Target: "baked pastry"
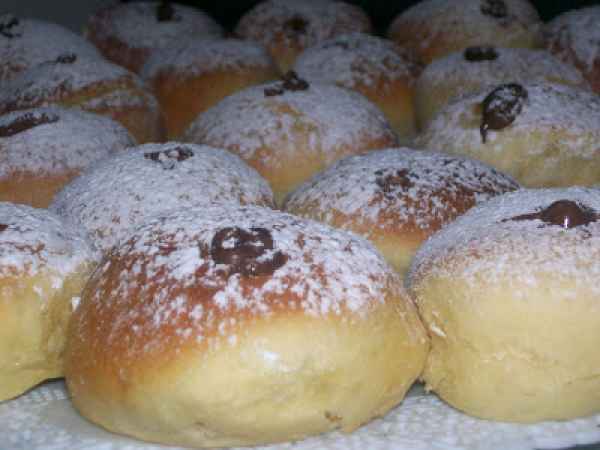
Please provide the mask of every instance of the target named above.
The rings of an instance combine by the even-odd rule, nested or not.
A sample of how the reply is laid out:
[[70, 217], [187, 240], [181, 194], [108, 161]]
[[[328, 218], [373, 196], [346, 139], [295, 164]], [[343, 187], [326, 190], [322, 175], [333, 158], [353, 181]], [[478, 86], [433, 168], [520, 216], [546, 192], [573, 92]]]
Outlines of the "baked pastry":
[[399, 44], [414, 50], [419, 56], [422, 62], [426, 64], [449, 53], [456, 52], [471, 46], [483, 46], [537, 48], [543, 45], [541, 30], [542, 23], [533, 5], [527, 0], [424, 0], [405, 10], [393, 20], [388, 30], [388, 36]]
[[57, 191], [87, 168], [103, 158], [136, 144], [125, 128], [109, 118], [78, 110], [55, 107], [42, 108], [19, 111], [0, 116], [0, 201], [28, 204], [35, 207], [45, 208], [49, 205]]
[[592, 92], [560, 84], [528, 84], [508, 83], [491, 89], [457, 98], [443, 109], [439, 113], [416, 140], [416, 145], [423, 148], [438, 149], [453, 154], [458, 154], [481, 160], [511, 175], [526, 187], [554, 187], [576, 185], [591, 185], [600, 182], [600, 98]]
[[156, 50], [166, 48], [187, 37], [221, 37], [224, 32], [221, 26], [203, 11], [187, 6], [168, 1], [138, 1], [112, 4], [101, 9], [91, 16], [86, 26], [84, 34], [100, 51], [106, 58], [134, 72], [138, 72], [142, 67], [149, 56]]
[[432, 234], [475, 205], [492, 197], [519, 188], [518, 184], [509, 177], [477, 161], [435, 152], [416, 151], [406, 148], [397, 148], [370, 152], [365, 155], [346, 157], [315, 176], [289, 195], [284, 204], [284, 209], [294, 214], [323, 222], [335, 227], [349, 230], [368, 238], [381, 252], [398, 273], [404, 276], [417, 249]]
[[498, 48], [486, 46], [468, 47], [463, 51], [450, 54], [434, 61], [426, 67], [416, 82], [415, 97], [416, 114], [420, 128], [425, 128], [435, 115], [453, 98], [505, 83], [541, 83], [548, 82], [565, 84], [590, 89], [589, 85], [578, 71], [570, 65], [562, 62], [547, 51], [518, 48]]
[[85, 417], [111, 431], [166, 444], [200, 447], [227, 447], [295, 440], [330, 430], [350, 431], [397, 405], [421, 371], [428, 348], [427, 338], [412, 303], [406, 297], [402, 282], [371, 245], [358, 236], [280, 212], [257, 207], [229, 207], [218, 205], [157, 217], [136, 230], [126, 242], [114, 249], [90, 280], [71, 324], [66, 361], [66, 379], [75, 406]]
[[267, 48], [283, 73], [291, 69], [297, 56], [304, 50], [322, 41], [341, 34], [356, 32], [372, 32], [372, 25], [370, 19], [360, 7], [342, 1], [326, 0], [266, 0], [260, 2], [241, 17], [235, 29], [235, 33], [242, 38], [260, 42]]
[[95, 47], [88, 42], [84, 38], [57, 24], [39, 20], [18, 17], [12, 14], [0, 14], [0, 85], [31, 67], [47, 61], [53, 60], [66, 53], [73, 53], [90, 57], [101, 57]]
[[573, 65], [582, 72], [583, 76], [588, 80], [595, 92], [600, 93], [600, 33], [598, 25], [600, 18], [600, 6], [596, 5], [566, 12], [558, 16], [545, 25], [544, 36], [546, 48], [562, 60]]
[[597, 348], [600, 326], [598, 303], [600, 299], [600, 190], [580, 188], [521, 190], [498, 197], [472, 209], [428, 240], [418, 252], [409, 276], [410, 289], [432, 338], [432, 347], [423, 376], [428, 387], [453, 406], [471, 415], [496, 420], [522, 422], [571, 419], [600, 412], [600, 381], [597, 376], [600, 364]]
[[165, 118], [167, 134], [171, 139], [180, 137], [189, 124], [201, 113], [227, 96], [241, 89], [278, 78], [279, 74], [274, 62], [266, 50], [258, 43], [233, 39], [196, 39], [185, 41], [179, 45], [156, 51], [148, 59], [141, 71], [141, 75], [153, 89], [161, 105]]
[[139, 77], [116, 65], [102, 59], [92, 59], [68, 53], [60, 56], [55, 60], [44, 63], [25, 71], [19, 76], [0, 86], [0, 114], [18, 110], [53, 104], [69, 107], [76, 107], [110, 117], [125, 126], [138, 142], [142, 143], [162, 140], [164, 133], [164, 127], [158, 102]]
[[267, 183], [238, 157], [226, 151], [205, 146], [172, 142], [164, 144], [146, 144], [104, 160], [66, 186], [56, 197], [50, 208], [59, 215], [80, 226], [88, 232], [93, 243], [105, 253], [122, 239], [127, 237], [133, 228], [154, 215], [173, 209], [184, 209], [213, 202], [273, 206], [272, 193]]
[[16, 397], [46, 379], [60, 377], [63, 373], [63, 355], [68, 321], [90, 273], [94, 266], [95, 256], [79, 231], [71, 227], [46, 210], [4, 202], [0, 202], [0, 401]]
[[295, 63], [294, 70], [300, 77], [312, 82], [332, 83], [342, 87], [354, 90], [364, 95], [383, 111], [391, 125], [398, 134], [401, 142], [408, 144], [416, 134], [416, 123], [414, 109], [414, 83], [422, 68], [412, 53], [402, 48], [391, 41], [362, 33], [352, 33], [338, 36], [315, 45], [301, 53]]
[[184, 135], [183, 140], [227, 149], [239, 155], [269, 182], [274, 192], [276, 203], [281, 204], [285, 195], [312, 176], [342, 157], [396, 145], [397, 139], [381, 111], [361, 95], [332, 85], [309, 83], [290, 72], [281, 81], [249, 88], [229, 96], [194, 120]]

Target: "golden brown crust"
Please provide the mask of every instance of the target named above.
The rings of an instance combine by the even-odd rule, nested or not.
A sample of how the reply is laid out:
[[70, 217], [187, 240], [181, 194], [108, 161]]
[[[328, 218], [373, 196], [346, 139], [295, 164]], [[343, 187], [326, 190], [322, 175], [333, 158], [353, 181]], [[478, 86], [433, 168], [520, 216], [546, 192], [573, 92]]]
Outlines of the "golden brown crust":
[[47, 208], [54, 198], [55, 194], [61, 190], [67, 183], [79, 175], [79, 171], [72, 170], [61, 173], [41, 175], [40, 173], [24, 172], [13, 172], [6, 177], [0, 180], [0, 201], [5, 201], [15, 203], [26, 204], [38, 208]]

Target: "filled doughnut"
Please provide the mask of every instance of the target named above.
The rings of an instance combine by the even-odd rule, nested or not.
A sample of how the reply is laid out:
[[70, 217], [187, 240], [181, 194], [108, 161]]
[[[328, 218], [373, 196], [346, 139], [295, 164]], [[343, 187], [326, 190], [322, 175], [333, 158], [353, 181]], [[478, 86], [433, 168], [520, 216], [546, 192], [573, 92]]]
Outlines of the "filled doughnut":
[[14, 112], [0, 116], [0, 201], [28, 204], [35, 207], [46, 208], [60, 189], [84, 170], [92, 166], [99, 160], [136, 144], [127, 130], [118, 123], [106, 117], [74, 109], [68, 109], [57, 107], [42, 107]]
[[600, 335], [600, 263], [600, 189], [578, 188], [522, 190], [495, 198], [472, 209], [428, 240], [418, 252], [408, 278], [409, 288], [432, 339], [432, 347], [423, 376], [428, 387], [453, 406], [469, 414], [487, 419], [516, 422], [534, 422], [548, 420], [567, 420], [600, 412], [600, 356], [596, 348]]
[[217, 205], [174, 212], [147, 222], [111, 252], [91, 278], [71, 324], [66, 361], [67, 382], [75, 407], [88, 419], [113, 432], [134, 436], [143, 440], [181, 446], [210, 447], [244, 446], [295, 440], [330, 430], [350, 431], [397, 405], [422, 369], [429, 344], [413, 305], [406, 297], [401, 280], [368, 242], [358, 236], [267, 208]]
[[122, 239], [127, 238], [132, 229], [154, 215], [173, 209], [184, 209], [213, 202], [273, 206], [272, 193], [266, 181], [238, 157], [224, 150], [203, 146], [172, 142], [164, 144], [145, 144], [104, 160], [74, 180], [58, 193], [49, 209], [86, 230], [95, 246], [106, 253]]

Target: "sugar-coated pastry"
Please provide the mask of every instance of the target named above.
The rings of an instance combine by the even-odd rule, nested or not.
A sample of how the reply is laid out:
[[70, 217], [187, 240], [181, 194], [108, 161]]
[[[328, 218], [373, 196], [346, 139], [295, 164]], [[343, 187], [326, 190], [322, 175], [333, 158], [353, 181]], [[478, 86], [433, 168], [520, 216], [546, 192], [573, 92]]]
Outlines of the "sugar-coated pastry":
[[76, 305], [84, 285], [95, 264], [96, 257], [78, 229], [73, 228], [46, 210], [0, 201], [0, 401], [16, 397], [46, 379], [63, 376], [63, 355], [68, 323], [72, 310]]
[[269, 182], [274, 192], [276, 203], [281, 204], [285, 195], [312, 176], [342, 157], [396, 145], [397, 138], [380, 110], [363, 96], [348, 90], [327, 84], [309, 83], [290, 71], [282, 81], [249, 88], [229, 96], [197, 118], [183, 136], [184, 140], [227, 149], [239, 155]]
[[108, 59], [134, 72], [138, 72], [142, 67], [147, 59], [154, 51], [168, 47], [184, 39], [192, 37], [219, 37], [223, 35], [223, 28], [203, 11], [187, 6], [168, 1], [137, 1], [112, 4], [101, 9], [91, 16], [86, 26], [85, 35], [100, 51]]
[[560, 83], [590, 89], [589, 85], [578, 71], [572, 66], [562, 62], [547, 51], [519, 48], [498, 48], [487, 46], [475, 46], [448, 55], [434, 61], [425, 68], [416, 83], [415, 103], [418, 125], [424, 129], [434, 116], [455, 97], [478, 91], [491, 86], [514, 82], [522, 83], [545, 82]]
[[564, 12], [546, 24], [544, 31], [545, 46], [560, 59], [577, 67], [588, 81], [596, 92], [600, 94], [600, 26], [600, 5]]
[[50, 204], [55, 195], [61, 188], [84, 170], [103, 158], [136, 144], [124, 127], [109, 118], [79, 110], [56, 107], [41, 107], [33, 109], [13, 112], [0, 116], [0, 201], [28, 204], [35, 207], [44, 208]]
[[304, 50], [322, 41], [341, 34], [356, 32], [370, 32], [372, 28], [370, 19], [360, 7], [342, 1], [332, 0], [267, 0], [260, 2], [243, 16], [239, 21], [235, 30], [236, 34], [243, 38], [257, 41], [263, 44], [270, 52], [282, 72], [291, 69], [297, 56]]
[[0, 115], [11, 111], [55, 104], [67, 107], [76, 107], [110, 117], [125, 126], [138, 143], [161, 141], [164, 134], [164, 126], [158, 103], [150, 90], [139, 77], [119, 66], [99, 58], [89, 58], [71, 53], [65, 53], [54, 60], [46, 62], [26, 70], [19, 76], [0, 86]]
[[529, 0], [424, 0], [405, 10], [393, 20], [388, 30], [388, 36], [399, 44], [414, 50], [425, 64], [449, 53], [455, 52], [471, 46], [488, 45], [503, 47], [537, 48], [542, 46], [541, 22], [537, 12]]
[[177, 139], [188, 126], [199, 114], [229, 95], [246, 87], [263, 83], [279, 77], [279, 72], [274, 62], [264, 47], [256, 42], [244, 41], [236, 39], [195, 39], [184, 41], [179, 45], [156, 51], [148, 59], [141, 71], [141, 75], [153, 89], [161, 105], [165, 120], [168, 138]]
[[400, 278], [367, 241], [353, 234], [267, 208], [217, 205], [209, 208], [193, 209], [157, 217], [136, 230], [127, 242], [114, 249], [91, 278], [71, 324], [66, 359], [66, 379], [75, 407], [87, 418], [111, 431], [165, 444], [200, 447], [243, 446], [294, 440], [332, 430], [350, 431], [395, 407], [421, 372], [429, 344], [413, 303], [407, 298]]
[[401, 142], [410, 142], [416, 133], [416, 123], [414, 109], [414, 86], [416, 78], [421, 71], [421, 65], [417, 63], [413, 54], [388, 40], [362, 33], [352, 33], [335, 37], [311, 47], [300, 54], [294, 65], [294, 69], [300, 77], [312, 82], [332, 83], [359, 92], [381, 108], [391, 125], [397, 132]]
[[492, 197], [519, 188], [518, 184], [509, 177], [480, 162], [446, 154], [412, 150], [405, 147], [370, 152], [364, 155], [352, 156], [341, 160], [302, 185], [288, 196], [284, 204], [284, 209], [293, 214], [327, 223], [332, 226], [349, 230], [365, 237], [371, 241], [399, 274], [404, 275], [408, 269], [412, 258], [421, 243], [438, 230], [475, 205]]
[[511, 175], [525, 187], [564, 187], [574, 185], [590, 185], [600, 182], [600, 98], [590, 91], [559, 84], [528, 84], [508, 83], [491, 89], [457, 98], [439, 112], [416, 141], [416, 145], [423, 148], [436, 149], [481, 160]]
[[500, 196], [472, 209], [428, 240], [417, 254], [409, 276], [409, 288], [432, 339], [432, 347], [423, 376], [428, 387], [453, 406], [471, 415], [496, 420], [522, 422], [571, 419], [600, 412], [600, 355], [597, 350], [600, 330], [600, 190], [581, 188], [522, 190]]
[[273, 206], [273, 196], [267, 182], [235, 155], [224, 150], [191, 144], [171, 142], [164, 144], [145, 144], [104, 160], [67, 185], [56, 197], [50, 209], [89, 232], [92, 243], [105, 253], [121, 240], [128, 237], [132, 229], [154, 215], [173, 209], [184, 209], [213, 202]]
[[44, 62], [53, 60], [66, 53], [73, 53], [90, 57], [100, 57], [96, 48], [82, 37], [57, 24], [39, 20], [19, 17], [9, 13], [0, 15], [0, 84], [16, 76], [29, 68]]

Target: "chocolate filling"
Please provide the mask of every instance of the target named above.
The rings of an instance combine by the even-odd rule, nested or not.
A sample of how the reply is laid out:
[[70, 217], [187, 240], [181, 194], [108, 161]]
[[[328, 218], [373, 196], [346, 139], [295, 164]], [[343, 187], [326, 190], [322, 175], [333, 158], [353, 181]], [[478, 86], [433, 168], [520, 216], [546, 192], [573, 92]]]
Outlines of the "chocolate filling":
[[298, 77], [297, 73], [293, 71], [288, 71], [282, 78], [282, 82], [264, 89], [264, 93], [265, 97], [275, 96], [282, 95], [287, 91], [299, 91], [308, 90], [310, 86], [308, 82], [302, 78]]
[[566, 229], [573, 228], [595, 222], [599, 220], [600, 215], [590, 208], [586, 206], [570, 200], [557, 200], [547, 207], [535, 213], [525, 214], [517, 216], [507, 220], [519, 221], [528, 220], [539, 220], [543, 222], [547, 225], [551, 225], [560, 226]]
[[521, 113], [524, 103], [528, 97], [528, 92], [524, 87], [516, 83], [510, 83], [499, 86], [486, 96], [482, 103], [482, 122], [480, 128], [480, 133], [484, 144], [487, 139], [487, 134], [488, 130], [501, 130], [513, 123], [517, 116]]
[[480, 7], [482, 14], [496, 18], [504, 18], [508, 16], [508, 8], [504, 0], [483, 0]]
[[9, 39], [22, 36], [22, 34], [13, 28], [19, 25], [19, 19], [11, 15], [8, 21], [0, 24], [0, 35], [1, 35]]
[[219, 230], [212, 239], [210, 249], [210, 256], [216, 264], [229, 265], [230, 274], [238, 273], [245, 276], [258, 276], [271, 275], [287, 262], [288, 257], [280, 251], [274, 251], [274, 244], [272, 236], [268, 229], [260, 227], [253, 227], [248, 230], [237, 227], [227, 227]]
[[157, 162], [162, 164], [165, 170], [172, 170], [175, 166], [176, 162], [181, 162], [186, 160], [194, 156], [194, 152], [187, 148], [181, 147], [177, 147], [171, 149], [160, 151], [148, 153], [144, 153], [144, 158], [152, 161]]
[[498, 59], [498, 54], [493, 47], [477, 46], [467, 48], [464, 52], [464, 57], [466, 61], [473, 62], [490, 61]]

